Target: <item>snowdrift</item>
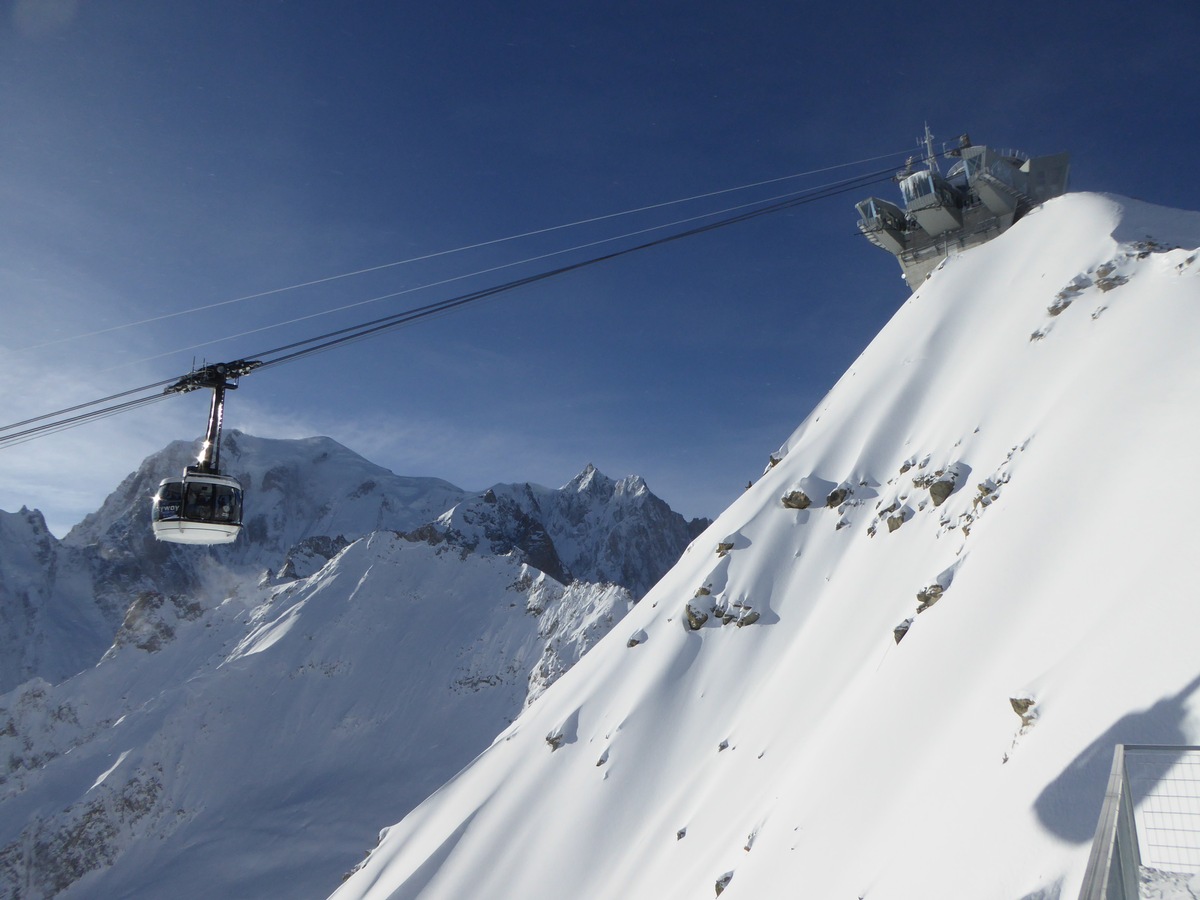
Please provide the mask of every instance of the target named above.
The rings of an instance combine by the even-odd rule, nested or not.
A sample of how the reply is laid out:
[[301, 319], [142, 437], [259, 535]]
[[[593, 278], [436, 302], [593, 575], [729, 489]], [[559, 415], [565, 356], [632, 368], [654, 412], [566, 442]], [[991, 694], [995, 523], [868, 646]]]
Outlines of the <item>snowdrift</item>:
[[765, 474], [706, 531], [620, 626], [518, 718], [479, 758], [397, 825], [334, 896], [337, 900], [501, 898], [773, 898], [1070, 898], [1077, 895], [1115, 742], [1200, 743], [1200, 668], [1195, 649], [1200, 620], [1190, 553], [1200, 492], [1195, 453], [1199, 437], [1200, 217], [1109, 196], [1075, 194], [1048, 202], [995, 241], [947, 261], [908, 301], [768, 464]]

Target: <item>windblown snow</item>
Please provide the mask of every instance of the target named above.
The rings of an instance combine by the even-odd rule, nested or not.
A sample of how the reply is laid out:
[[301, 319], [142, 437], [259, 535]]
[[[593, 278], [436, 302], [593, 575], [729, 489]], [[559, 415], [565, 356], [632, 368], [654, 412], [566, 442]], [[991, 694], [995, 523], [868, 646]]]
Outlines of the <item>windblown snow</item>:
[[[335, 900], [519, 898], [812, 898], [1049, 900], [1077, 896], [1116, 742], [1200, 744], [1196, 642], [1200, 622], [1191, 552], [1200, 488], [1194, 457], [1200, 437], [1200, 217], [1110, 196], [1076, 194], [1049, 201], [996, 240], [947, 261], [908, 301], [770, 461], [762, 477], [707, 530], [615, 630], [530, 706], [472, 763], [386, 833]], [[363, 753], [371, 740], [342, 741], [334, 752]]]

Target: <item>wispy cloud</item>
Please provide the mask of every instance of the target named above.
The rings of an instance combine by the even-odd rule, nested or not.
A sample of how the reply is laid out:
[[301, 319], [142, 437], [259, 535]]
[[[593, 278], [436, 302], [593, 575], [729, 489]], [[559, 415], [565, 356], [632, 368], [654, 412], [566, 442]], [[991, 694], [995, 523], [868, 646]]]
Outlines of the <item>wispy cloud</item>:
[[18, 32], [27, 37], [42, 37], [58, 31], [66, 27], [74, 20], [79, 6], [79, 0], [16, 0], [12, 8], [12, 21]]

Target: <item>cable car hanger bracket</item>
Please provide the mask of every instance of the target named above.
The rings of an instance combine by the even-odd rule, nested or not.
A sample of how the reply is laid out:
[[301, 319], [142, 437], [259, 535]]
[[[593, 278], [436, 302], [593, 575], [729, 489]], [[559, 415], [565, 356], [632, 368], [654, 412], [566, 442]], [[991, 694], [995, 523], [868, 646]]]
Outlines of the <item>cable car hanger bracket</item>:
[[207, 365], [184, 376], [163, 390], [163, 394], [184, 393], [206, 388], [236, 389], [239, 378], [259, 368], [263, 363], [258, 360], [237, 360], [237, 361]]

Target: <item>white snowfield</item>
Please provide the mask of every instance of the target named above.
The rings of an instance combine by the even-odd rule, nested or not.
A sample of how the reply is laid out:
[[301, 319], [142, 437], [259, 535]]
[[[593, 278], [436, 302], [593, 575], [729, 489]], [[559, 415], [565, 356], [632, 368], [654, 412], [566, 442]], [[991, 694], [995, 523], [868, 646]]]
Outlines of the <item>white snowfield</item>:
[[[894, 900], [1066, 900], [1078, 895], [1115, 742], [1200, 744], [1200, 594], [1194, 562], [1200, 492], [1200, 216], [1103, 195], [1073, 194], [1048, 202], [994, 241], [950, 260], [915, 293], [776, 454], [777, 463], [712, 525], [628, 617], [451, 781], [391, 829], [335, 900], [699, 898], [790, 898]], [[899, 644], [892, 629], [912, 619]]]

